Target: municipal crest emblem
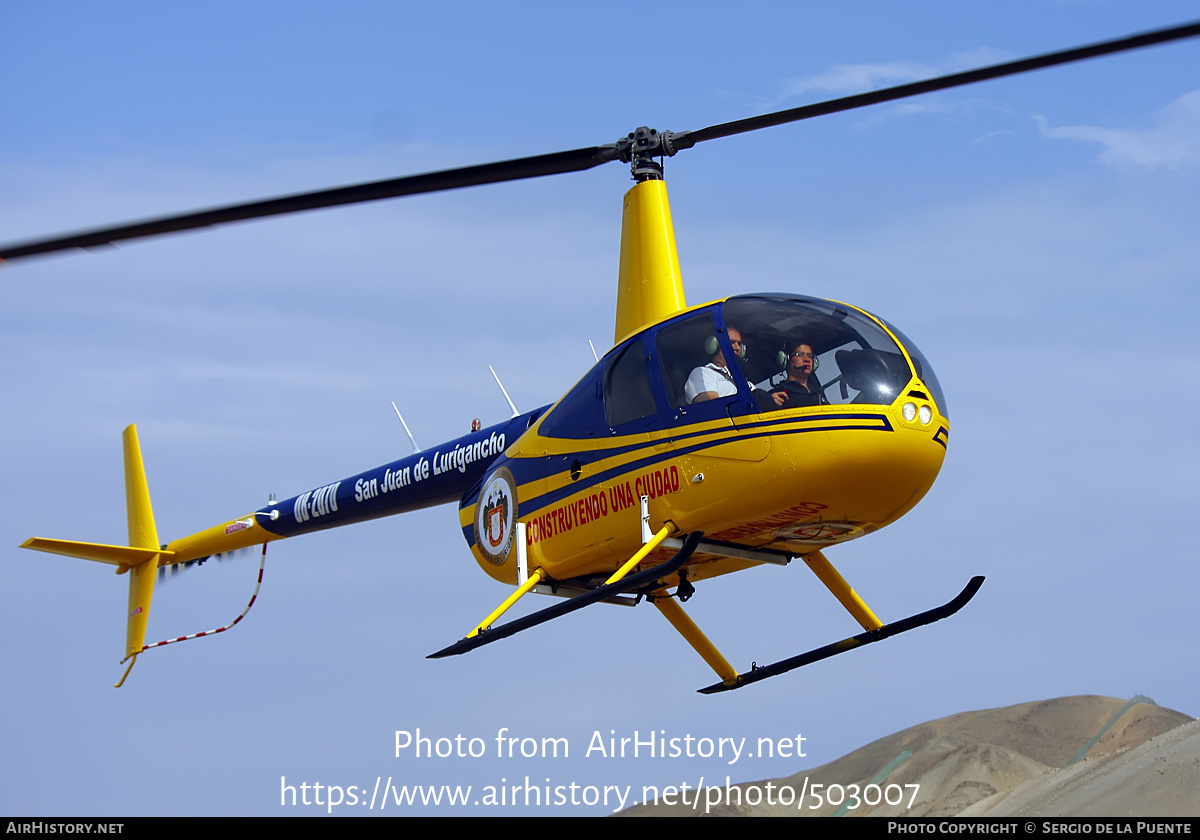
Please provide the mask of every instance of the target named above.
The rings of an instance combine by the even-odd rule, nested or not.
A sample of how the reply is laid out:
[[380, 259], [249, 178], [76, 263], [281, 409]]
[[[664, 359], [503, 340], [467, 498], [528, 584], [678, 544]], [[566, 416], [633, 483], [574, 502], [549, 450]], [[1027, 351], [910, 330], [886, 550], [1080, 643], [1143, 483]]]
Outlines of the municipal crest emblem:
[[498, 566], [506, 562], [514, 541], [516, 514], [515, 480], [507, 468], [501, 467], [488, 477], [480, 491], [475, 518], [475, 540], [484, 557], [491, 563]]

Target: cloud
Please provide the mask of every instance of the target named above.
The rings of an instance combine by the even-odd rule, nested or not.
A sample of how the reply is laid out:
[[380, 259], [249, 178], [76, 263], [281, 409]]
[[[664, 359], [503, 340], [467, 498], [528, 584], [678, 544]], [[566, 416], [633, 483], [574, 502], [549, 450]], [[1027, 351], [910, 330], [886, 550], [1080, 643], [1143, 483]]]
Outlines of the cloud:
[[781, 86], [781, 91], [772, 103], [773, 107], [805, 94], [814, 92], [836, 95], [852, 94], [902, 84], [1002, 62], [1011, 58], [1009, 54], [986, 46], [972, 50], [956, 53], [936, 63], [910, 62], [896, 62], [849, 64], [837, 64], [815, 75], [787, 80]]
[[789, 80], [783, 84], [779, 100], [783, 101], [814, 91], [825, 93], [849, 93], [865, 91], [890, 85], [900, 84], [937, 75], [937, 69], [931, 65], [902, 62], [873, 64], [839, 64], [817, 75]]
[[1055, 140], [1078, 140], [1100, 144], [1103, 148], [1099, 156], [1101, 163], [1117, 166], [1133, 166], [1153, 169], [1161, 166], [1178, 169], [1200, 165], [1200, 88], [1183, 95], [1157, 113], [1152, 126], [1144, 129], [1119, 129], [1088, 125], [1051, 127], [1045, 117], [1038, 115], [1033, 116], [1043, 136]]

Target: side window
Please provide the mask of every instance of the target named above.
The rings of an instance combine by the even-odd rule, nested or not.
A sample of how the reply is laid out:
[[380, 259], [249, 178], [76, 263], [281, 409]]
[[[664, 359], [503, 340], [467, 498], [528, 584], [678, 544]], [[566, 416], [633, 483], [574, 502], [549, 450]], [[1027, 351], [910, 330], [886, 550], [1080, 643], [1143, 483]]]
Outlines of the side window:
[[578, 439], [606, 437], [609, 432], [601, 409], [602, 405], [600, 365], [596, 365], [552, 410], [539, 427], [539, 434], [544, 437]]
[[627, 423], [655, 415], [657, 409], [647, 367], [647, 359], [643, 346], [643, 339], [637, 338], [617, 354], [607, 366], [604, 375], [604, 407], [609, 426], [615, 428]]
[[708, 311], [666, 326], [657, 333], [658, 355], [669, 404], [673, 409], [689, 406], [686, 384], [692, 373], [710, 363], [715, 349], [709, 349], [717, 334], [712, 313]]

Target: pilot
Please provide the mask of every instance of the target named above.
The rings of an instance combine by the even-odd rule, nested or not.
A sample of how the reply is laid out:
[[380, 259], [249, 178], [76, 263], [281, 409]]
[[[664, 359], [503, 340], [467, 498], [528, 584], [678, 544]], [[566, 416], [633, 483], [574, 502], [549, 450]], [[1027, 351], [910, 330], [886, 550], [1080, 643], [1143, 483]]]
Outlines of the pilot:
[[812, 346], [803, 339], [792, 344], [787, 360], [787, 379], [772, 391], [772, 397], [777, 406], [792, 408], [828, 404], [815, 374], [817, 363]]
[[[737, 387], [718, 342], [709, 363], [693, 369], [684, 386], [684, 395], [689, 404], [696, 403], [736, 394]], [[744, 358], [745, 352], [740, 330], [734, 327], [727, 327], [727, 333], [732, 347], [740, 358]], [[708, 340], [716, 344], [715, 337]]]

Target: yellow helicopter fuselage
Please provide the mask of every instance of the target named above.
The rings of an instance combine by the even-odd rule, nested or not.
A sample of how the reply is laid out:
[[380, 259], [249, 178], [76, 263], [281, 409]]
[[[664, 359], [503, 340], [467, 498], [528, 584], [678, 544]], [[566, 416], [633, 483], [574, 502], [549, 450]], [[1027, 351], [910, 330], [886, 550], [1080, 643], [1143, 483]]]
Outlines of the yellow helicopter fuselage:
[[[506, 522], [525, 522], [527, 565], [558, 581], [612, 573], [643, 543], [640, 499], [647, 496], [650, 531], [669, 525], [673, 534], [704, 530], [708, 545], [723, 544], [733, 550], [724, 556], [698, 551], [688, 566], [692, 581], [742, 569], [757, 562], [740, 556], [748, 550], [790, 558], [869, 533], [898, 519], [922, 498], [937, 476], [945, 454], [949, 425], [933, 394], [941, 395], [927, 363], [914, 361], [903, 341], [879, 320], [852, 306], [791, 295], [746, 296], [689, 308], [685, 305], [664, 183], [656, 179], [636, 185], [625, 197], [616, 345], [572, 391], [538, 419], [490, 469], [507, 487], [490, 487], [486, 477], [477, 499], [464, 494], [459, 521], [482, 569], [509, 585], [519, 580]], [[839, 367], [836, 377], [826, 377], [818, 404], [795, 408], [774, 404], [768, 395], [785, 377], [784, 345], [802, 340], [814, 345], [827, 368]], [[731, 327], [758, 353], [757, 364], [735, 359], [734, 392], [703, 404], [690, 401], [683, 378], [719, 352], [735, 356], [726, 334]], [[496, 506], [485, 516], [488, 491], [510, 492], [513, 515], [498, 523]], [[670, 552], [659, 548], [647, 563]]]
[[[688, 308], [684, 297], [665, 187], [660, 179], [639, 182], [625, 197], [615, 346], [558, 402], [385, 465], [302, 493], [162, 546], [144, 536], [154, 529], [134, 428], [126, 431], [126, 482], [131, 488], [129, 547], [44, 539], [28, 540], [25, 547], [113, 564], [120, 574], [132, 569], [126, 657], [141, 653], [156, 569], [283, 538], [454, 501], [459, 502], [462, 531], [479, 565], [498, 581], [521, 586], [467, 638], [478, 636], [505, 609], [540, 582], [559, 594], [598, 592], [642, 565], [657, 567], [688, 533], [705, 535], [680, 567], [648, 584], [657, 606], [731, 687], [742, 680], [664, 593], [677, 573], [679, 587], [764, 562], [783, 564], [802, 556], [868, 630], [882, 626], [820, 554], [822, 548], [867, 534], [896, 520], [915, 505], [933, 484], [944, 458], [949, 428], [943, 396], [932, 370], [915, 346], [885, 322], [848, 304], [784, 293], [746, 295]], [[791, 379], [803, 377], [805, 356], [812, 369], [799, 391]]]
[[[508, 462], [527, 460], [565, 464], [563, 470], [515, 487], [520, 518], [525, 524], [529, 567], [541, 567], [552, 579], [563, 580], [612, 573], [642, 544], [639, 497], [647, 495], [651, 531], [670, 523], [674, 532], [705, 531], [707, 541], [798, 556], [870, 533], [897, 520], [922, 498], [934, 482], [944, 458], [945, 421], [940, 418], [941, 437], [918, 420], [905, 421], [898, 404], [865, 412], [827, 406], [781, 411], [741, 425], [716, 421], [689, 428], [676, 440], [641, 435], [610, 439], [612, 455], [599, 457], [573, 477], [569, 465], [580, 451], [547, 444], [533, 431], [505, 455]], [[690, 566], [690, 580], [699, 580], [757, 565], [754, 561], [697, 552]], [[480, 566], [493, 577], [510, 585], [518, 582], [514, 552], [498, 563], [474, 542], [473, 551]], [[470, 531], [479, 505], [471, 504], [460, 509], [463, 528]], [[564, 490], [566, 495], [535, 510], [521, 500], [559, 496]], [[670, 553], [660, 548], [647, 562]]]

